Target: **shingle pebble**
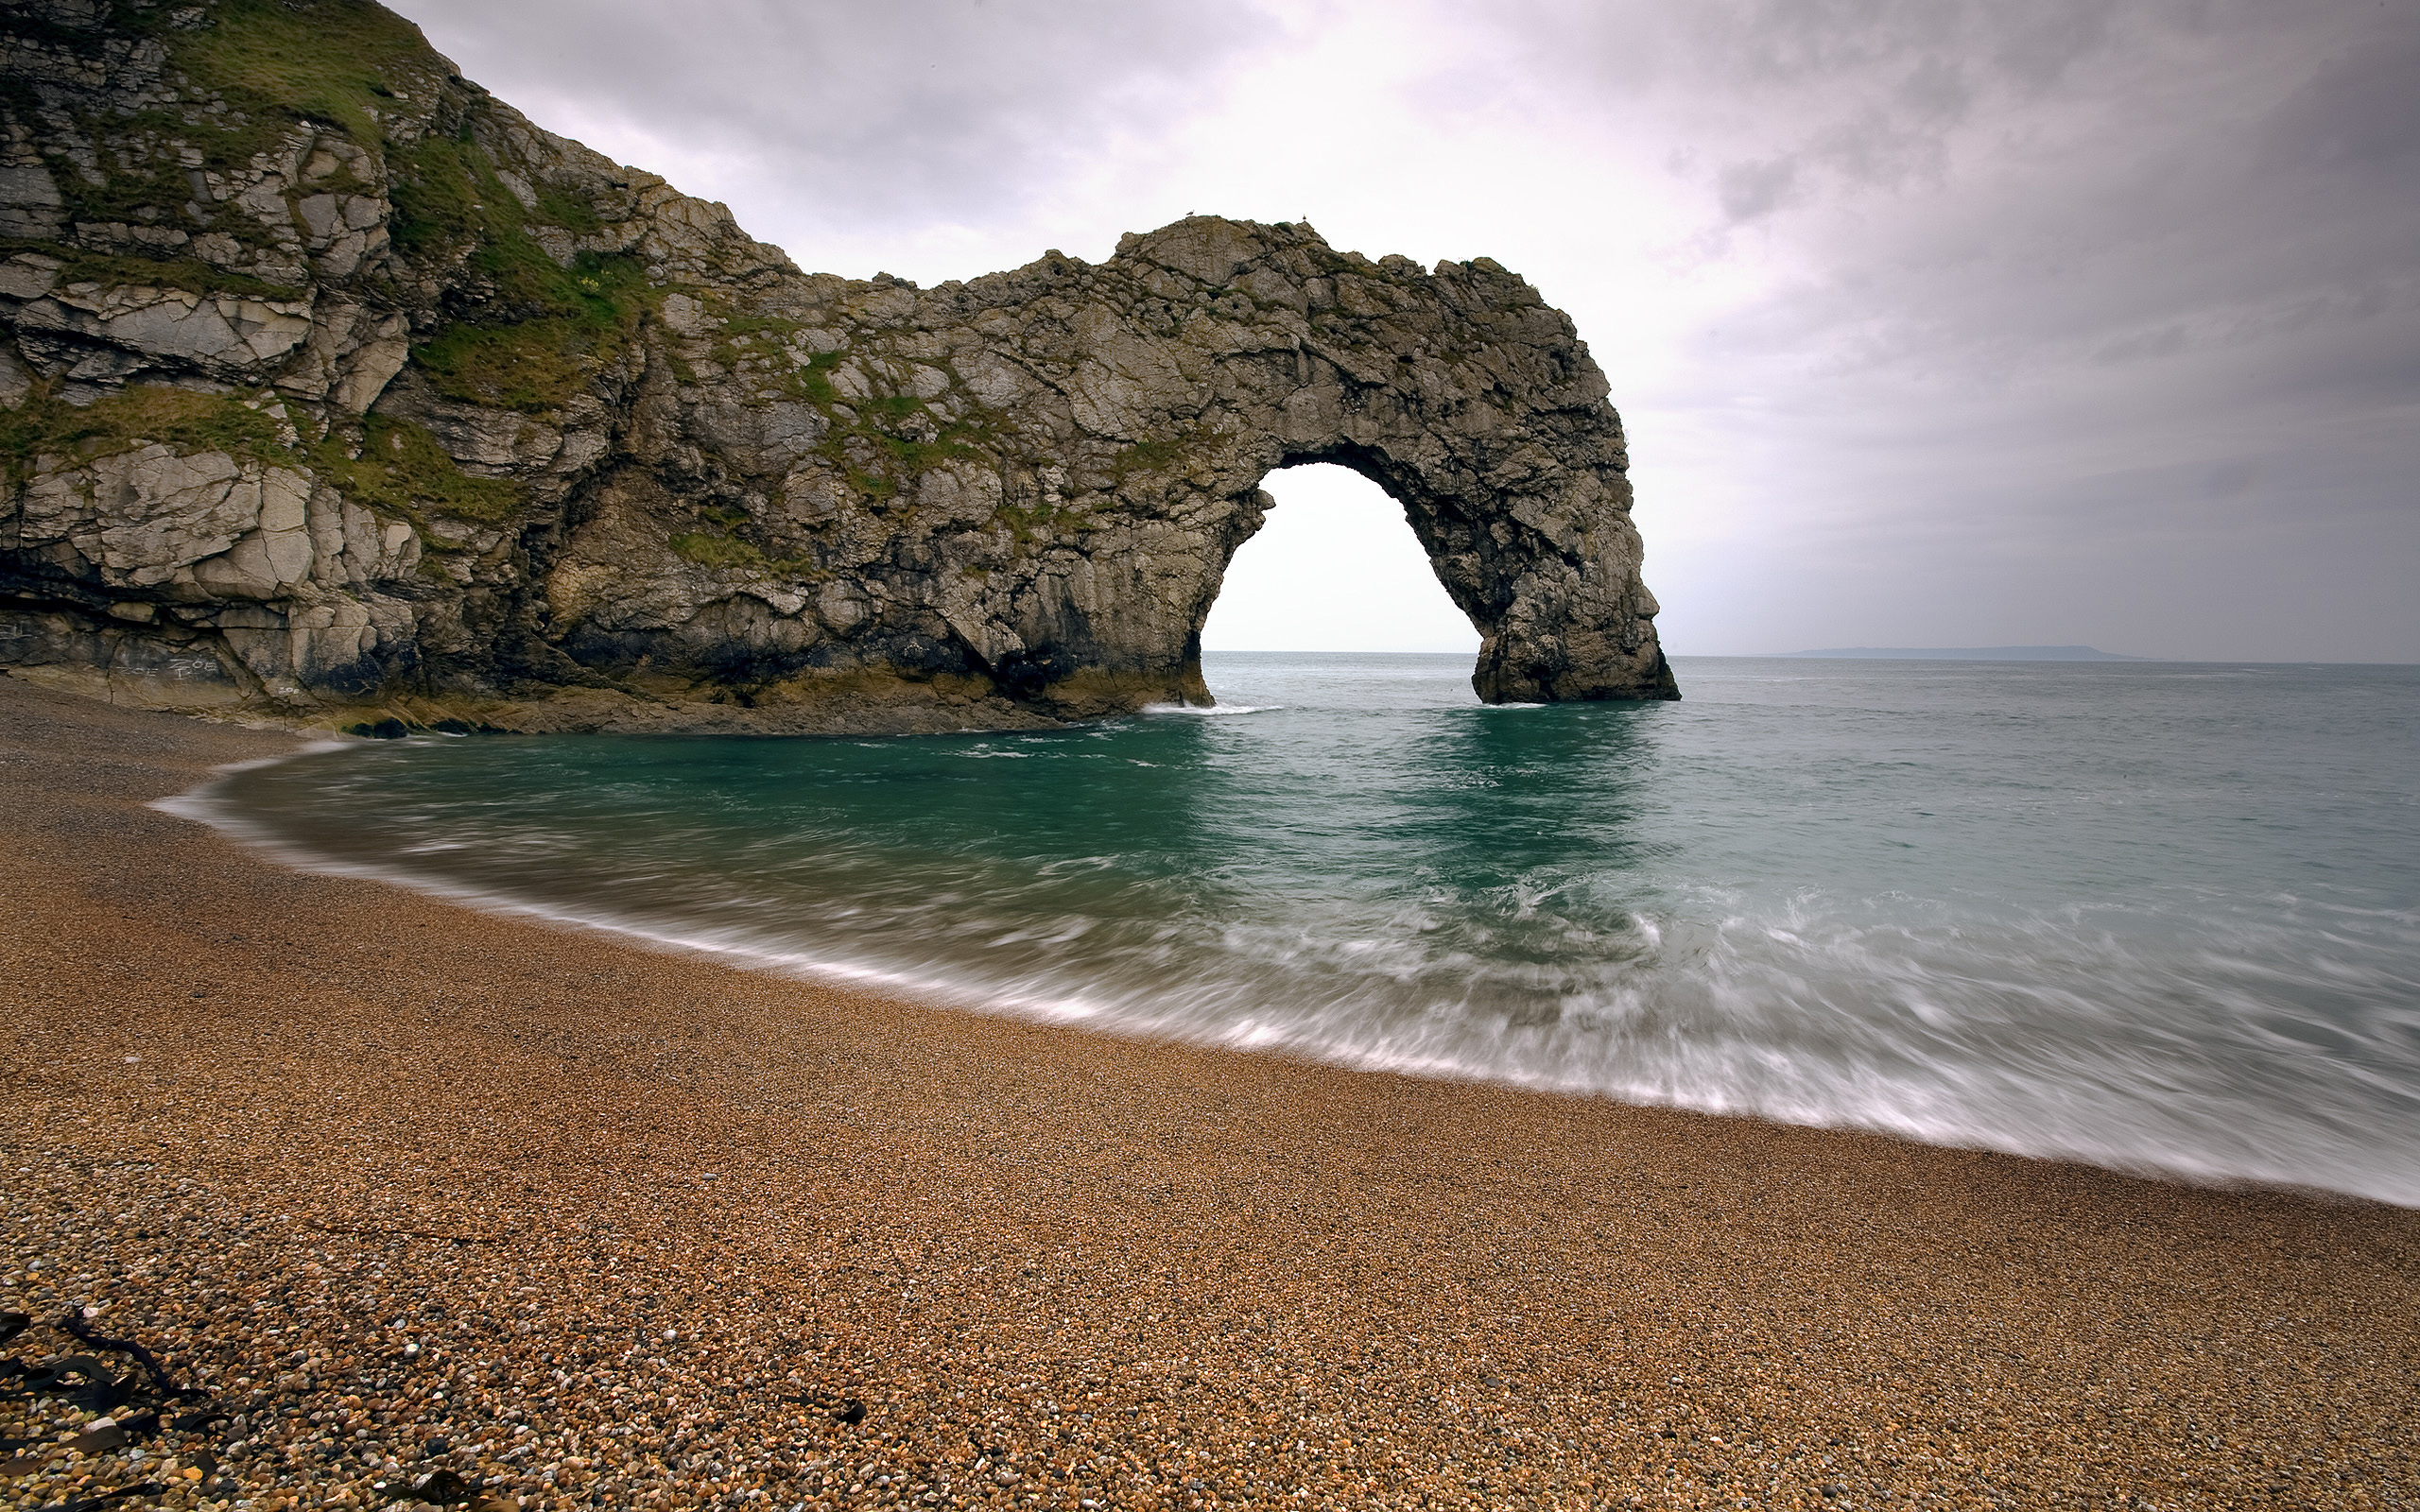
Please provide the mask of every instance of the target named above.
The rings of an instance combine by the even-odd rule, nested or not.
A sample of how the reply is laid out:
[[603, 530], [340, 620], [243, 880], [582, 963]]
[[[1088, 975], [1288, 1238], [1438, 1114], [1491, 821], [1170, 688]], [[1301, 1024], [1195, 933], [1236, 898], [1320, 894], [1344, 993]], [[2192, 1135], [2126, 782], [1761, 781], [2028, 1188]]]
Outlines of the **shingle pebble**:
[[139, 802], [284, 739], [86, 705], [0, 680], [0, 1042], [11, 1091], [0, 1108], [0, 1305], [39, 1320], [0, 1354], [35, 1361], [73, 1351], [56, 1320], [82, 1306], [208, 1392], [212, 1418], [95, 1453], [61, 1446], [103, 1414], [53, 1400], [0, 1400], [0, 1436], [21, 1440], [0, 1503], [26, 1509], [153, 1484], [133, 1504], [258, 1510], [465, 1500], [492, 1507], [2385, 1507], [2420, 1505], [2420, 1216], [2291, 1193], [2204, 1191], [1988, 1154], [1117, 1040], [888, 1002], [458, 910], [374, 884], [290, 873]]

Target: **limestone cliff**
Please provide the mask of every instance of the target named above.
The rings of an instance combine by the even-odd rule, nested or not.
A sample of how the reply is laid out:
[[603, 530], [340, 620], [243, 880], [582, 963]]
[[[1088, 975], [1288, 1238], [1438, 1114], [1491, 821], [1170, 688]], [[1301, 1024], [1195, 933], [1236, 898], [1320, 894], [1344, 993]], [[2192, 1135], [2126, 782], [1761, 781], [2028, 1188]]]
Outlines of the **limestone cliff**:
[[1621, 426], [1571, 321], [1490, 260], [1420, 267], [1333, 250], [1307, 226], [1193, 218], [1124, 241], [1100, 266], [1063, 255], [936, 289], [803, 273], [711, 205], [537, 128], [461, 77], [407, 23], [363, 0], [0, 0], [0, 427], [9, 474], [0, 527], [0, 667], [162, 707], [241, 709], [312, 724], [386, 717], [519, 729], [923, 729], [1033, 724], [1205, 696], [1198, 636], [1232, 554], [1262, 523], [1270, 471], [1308, 460], [1354, 467], [1401, 501], [1443, 585], [1485, 636], [1473, 684], [1490, 701], [1674, 697], [1639, 571]]

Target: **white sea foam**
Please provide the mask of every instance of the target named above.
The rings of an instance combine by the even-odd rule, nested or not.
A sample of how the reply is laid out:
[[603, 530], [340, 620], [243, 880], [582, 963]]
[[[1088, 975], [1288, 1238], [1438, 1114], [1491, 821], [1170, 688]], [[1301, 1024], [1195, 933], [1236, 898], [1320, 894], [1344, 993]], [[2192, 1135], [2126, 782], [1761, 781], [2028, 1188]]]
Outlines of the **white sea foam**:
[[213, 799], [222, 794], [227, 780], [239, 774], [282, 765], [300, 757], [348, 749], [354, 742], [322, 739], [305, 742], [293, 751], [220, 765], [213, 769], [213, 776], [198, 788], [151, 800], [147, 806], [173, 816], [224, 827], [222, 806]]
[[[2252, 861], [2205, 864], [2187, 847], [2197, 765], [2241, 764], [2194, 727], [2158, 783], [2094, 787], [2091, 747], [2067, 766], [1996, 748], [2026, 729], [1979, 699], [1975, 753], [1946, 780], [1939, 714], [1887, 726], [1841, 697], [1781, 728], [1759, 707], [1686, 711], [1705, 740], [1637, 744], [1637, 731], [1672, 729], [1670, 711], [1556, 711], [1513, 726], [1446, 713], [1245, 725], [1140, 722], [1018, 743], [1029, 760], [914, 782], [998, 742], [697, 747], [711, 773], [667, 765], [671, 744], [631, 746], [645, 770], [595, 767], [608, 745], [452, 743], [435, 756], [482, 763], [474, 780], [398, 747], [349, 747], [352, 758], [228, 777], [164, 805], [269, 846], [288, 861], [772, 971], [856, 982], [982, 1011], [1353, 1066], [1770, 1117], [2215, 1180], [2284, 1181], [2420, 1206], [2420, 914], [2354, 874], [2410, 860], [2354, 770], [2304, 789], [2366, 822], [2328, 833], [2335, 881], [2256, 886]], [[849, 775], [845, 782], [779, 773], [748, 799], [749, 763], [776, 757]], [[2229, 770], [2213, 807], [2231, 820], [2275, 786]], [[1772, 741], [1771, 770], [1744, 767], [1730, 748]]]

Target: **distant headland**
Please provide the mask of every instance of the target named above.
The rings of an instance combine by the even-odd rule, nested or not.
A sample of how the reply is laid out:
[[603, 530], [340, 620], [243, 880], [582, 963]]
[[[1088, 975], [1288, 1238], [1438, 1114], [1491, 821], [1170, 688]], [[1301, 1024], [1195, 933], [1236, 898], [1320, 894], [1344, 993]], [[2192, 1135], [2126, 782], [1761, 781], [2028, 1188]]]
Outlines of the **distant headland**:
[[2162, 659], [2108, 653], [2087, 645], [2019, 645], [1982, 647], [1853, 647], [1805, 650], [1767, 654], [1775, 657], [1808, 659], [2108, 662], [2149, 662]]

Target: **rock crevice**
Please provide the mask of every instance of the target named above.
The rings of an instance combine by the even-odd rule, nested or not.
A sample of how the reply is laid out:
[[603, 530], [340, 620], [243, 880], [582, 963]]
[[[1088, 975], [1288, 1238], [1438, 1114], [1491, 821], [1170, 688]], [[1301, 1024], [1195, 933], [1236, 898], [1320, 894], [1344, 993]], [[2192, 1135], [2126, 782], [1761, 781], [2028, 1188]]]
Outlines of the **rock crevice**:
[[[1491, 702], [1675, 696], [1639, 567], [1623, 436], [1603, 378], [1565, 317], [1489, 259], [1420, 266], [1334, 249], [1308, 226], [1194, 217], [1126, 239], [1099, 265], [1052, 251], [1024, 267], [933, 287], [803, 273], [713, 206], [540, 129], [461, 77], [402, 20], [357, 0], [151, 7], [95, 0], [0, 3], [0, 402], [8, 405], [9, 503], [0, 517], [0, 666], [141, 701], [337, 723], [368, 712], [523, 729], [908, 730], [1038, 724], [1206, 696], [1198, 637], [1234, 551], [1262, 524], [1270, 472], [1315, 460], [1354, 468], [1397, 499], [1446, 590], [1484, 636], [1473, 684]], [[309, 77], [322, 97], [285, 98], [261, 80]]]

